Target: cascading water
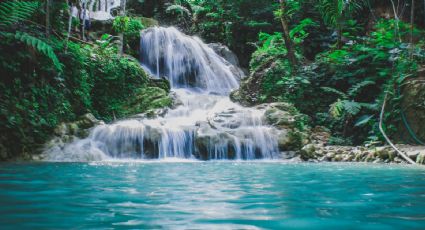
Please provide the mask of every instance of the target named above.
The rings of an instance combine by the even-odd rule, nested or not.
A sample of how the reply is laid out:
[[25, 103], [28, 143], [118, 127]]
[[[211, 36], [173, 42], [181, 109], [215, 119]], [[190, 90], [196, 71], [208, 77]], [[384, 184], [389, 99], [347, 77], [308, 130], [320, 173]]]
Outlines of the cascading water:
[[157, 78], [164, 77], [170, 81], [172, 90], [175, 95], [178, 106], [168, 111], [164, 116], [153, 119], [144, 118], [123, 120], [112, 124], [100, 125], [93, 129], [89, 137], [83, 140], [79, 140], [58, 151], [50, 151], [47, 160], [62, 161], [101, 160], [107, 158], [163, 159], [167, 158], [204, 159], [272, 159], [280, 157], [276, 130], [269, 126], [263, 125], [264, 110], [251, 108], [246, 108], [232, 102], [228, 96], [232, 90], [237, 88], [243, 73], [217, 54], [198, 38], [185, 35], [173, 27], [169, 28], [156, 27], [145, 30], [141, 35], [141, 62], [144, 67]]
[[88, 3], [88, 9], [90, 13], [90, 18], [95, 20], [99, 20], [101, 21], [106, 20], [113, 19], [113, 16], [111, 14], [111, 10], [120, 6], [121, 0], [80, 0], [80, 4], [82, 5], [86, 3]]

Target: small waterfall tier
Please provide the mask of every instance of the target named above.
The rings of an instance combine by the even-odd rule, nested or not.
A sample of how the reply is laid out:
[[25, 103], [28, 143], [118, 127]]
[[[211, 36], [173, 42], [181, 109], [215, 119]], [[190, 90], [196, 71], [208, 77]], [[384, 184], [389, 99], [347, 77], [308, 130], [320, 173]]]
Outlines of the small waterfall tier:
[[76, 141], [59, 150], [50, 151], [47, 155], [49, 160], [56, 161], [79, 161], [129, 158], [134, 159], [158, 159], [175, 158], [208, 160], [213, 159], [275, 159], [280, 157], [278, 142], [279, 131], [272, 127], [264, 124], [266, 108], [259, 107], [251, 108], [243, 107], [231, 101], [228, 96], [232, 90], [239, 86], [239, 81], [243, 74], [238, 69], [216, 53], [198, 38], [185, 35], [173, 27], [169, 28], [156, 27], [145, 30], [141, 34], [141, 63], [147, 70], [157, 78], [164, 77], [170, 81], [172, 92], [175, 96], [175, 106], [167, 111], [165, 115], [150, 119], [143, 116], [116, 122], [112, 124], [105, 124], [95, 127], [87, 138]]
[[141, 60], [144, 66], [155, 75], [166, 77], [170, 81], [172, 88], [188, 88], [199, 89], [208, 93], [216, 93], [224, 95], [228, 94], [231, 90], [238, 87], [238, 82], [243, 74], [235, 70], [234, 66], [226, 61], [198, 38], [185, 35], [173, 27], [168, 28], [156, 27], [142, 31], [141, 48]]

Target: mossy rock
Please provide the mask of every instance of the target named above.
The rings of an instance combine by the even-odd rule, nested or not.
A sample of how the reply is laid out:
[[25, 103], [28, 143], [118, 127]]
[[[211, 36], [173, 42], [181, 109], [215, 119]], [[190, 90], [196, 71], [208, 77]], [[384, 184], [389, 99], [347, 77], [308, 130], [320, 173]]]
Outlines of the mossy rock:
[[156, 20], [152, 18], [141, 17], [141, 21], [143, 25], [145, 28], [150, 27], [159, 26], [159, 22]]
[[129, 99], [129, 100], [124, 107], [125, 113], [130, 115], [131, 114], [136, 114], [148, 112], [157, 109], [169, 107], [171, 106], [173, 102], [167, 91], [161, 88], [157, 87], [147, 87], [145, 88], [141, 88], [136, 90], [133, 97]]
[[150, 79], [150, 84], [148, 84], [152, 87], [156, 87], [166, 90], [167, 93], [170, 92], [171, 88], [170, 83], [167, 79], [163, 78], [158, 78], [160, 79]]

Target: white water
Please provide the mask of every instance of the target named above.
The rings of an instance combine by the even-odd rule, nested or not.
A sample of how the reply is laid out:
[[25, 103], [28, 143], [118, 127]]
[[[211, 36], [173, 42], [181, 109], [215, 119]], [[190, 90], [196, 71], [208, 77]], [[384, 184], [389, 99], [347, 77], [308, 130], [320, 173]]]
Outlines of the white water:
[[167, 77], [171, 83], [172, 89], [180, 105], [168, 111], [165, 116], [152, 119], [130, 119], [96, 127], [86, 139], [77, 141], [60, 150], [56, 149], [49, 151], [48, 160], [59, 161], [79, 161], [129, 158], [136, 159], [165, 159], [169, 158], [192, 159], [275, 159], [280, 157], [276, 136], [276, 130], [263, 124], [264, 110], [243, 107], [230, 101], [228, 94], [239, 86], [240, 72], [234, 71], [235, 67], [218, 55], [198, 38], [185, 35], [174, 28], [164, 28], [158, 27], [145, 30], [141, 35], [141, 61], [144, 66], [157, 77]]
[[88, 4], [88, 9], [90, 12], [90, 18], [96, 20], [104, 21], [105, 20], [113, 19], [113, 17], [111, 14], [111, 10], [120, 6], [121, 0], [80, 0], [80, 4], [82, 5], [87, 2]]

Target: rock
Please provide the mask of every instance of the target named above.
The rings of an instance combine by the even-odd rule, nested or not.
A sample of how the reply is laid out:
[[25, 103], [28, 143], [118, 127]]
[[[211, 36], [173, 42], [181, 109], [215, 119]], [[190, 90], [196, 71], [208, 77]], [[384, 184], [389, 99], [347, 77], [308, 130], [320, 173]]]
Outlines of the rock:
[[329, 160], [330, 160], [334, 158], [336, 154], [334, 153], [336, 152], [329, 152], [324, 156]]
[[245, 74], [239, 66], [239, 61], [236, 55], [226, 46], [222, 44], [218, 43], [212, 43], [207, 45], [214, 50], [214, 52], [223, 57], [226, 62], [229, 63], [228, 65], [232, 73], [240, 79], [244, 78]]
[[425, 164], [425, 153], [423, 152], [419, 154], [416, 159], [416, 163], [421, 164]]
[[275, 60], [271, 62], [268, 62], [263, 65], [255, 70], [251, 74], [248, 78], [243, 79], [238, 90], [232, 92], [230, 97], [233, 101], [238, 102], [246, 106], [252, 106], [258, 104], [262, 102], [261, 95], [263, 88], [262, 89], [264, 79], [268, 71], [276, 66]]
[[366, 157], [364, 161], [369, 162], [373, 162], [375, 159], [375, 154], [373, 153], [369, 153]]
[[332, 161], [334, 161], [339, 162], [343, 160], [343, 156], [341, 154], [337, 154], [337, 156], [336, 154]]
[[267, 110], [266, 111], [265, 115], [267, 123], [274, 126], [279, 126], [288, 127], [293, 126], [295, 122], [295, 118], [289, 112], [275, 108], [272, 107]]
[[155, 116], [157, 113], [156, 109], [162, 109], [170, 107], [173, 105], [173, 101], [166, 90], [158, 87], [144, 87], [135, 91], [135, 96], [130, 98], [129, 99], [123, 109], [129, 114], [131, 115], [143, 113], [150, 113], [149, 117], [150, 116]]
[[354, 154], [346, 153], [348, 154], [345, 154], [342, 160], [342, 161], [347, 162], [351, 162], [354, 158]]
[[297, 157], [297, 152], [293, 151], [285, 151], [287, 152], [282, 152], [282, 158], [285, 159], [293, 159], [298, 158], [300, 159], [298, 155]]
[[59, 124], [54, 130], [54, 134], [58, 136], [65, 135], [67, 132], [68, 134], [68, 126], [63, 122]]
[[212, 43], [208, 44], [208, 46], [213, 49], [215, 53], [216, 53], [225, 59], [226, 61], [235, 66], [239, 66], [239, 61], [236, 55], [226, 46], [220, 43]]
[[102, 124], [103, 122], [97, 119], [93, 114], [89, 113], [87, 113], [80, 117], [78, 123], [79, 128], [86, 129], [94, 127], [94, 126]]
[[315, 158], [315, 146], [313, 144], [309, 144], [307, 145], [306, 145], [301, 149], [300, 154], [301, 152], [301, 157], [303, 160], [307, 160]]

